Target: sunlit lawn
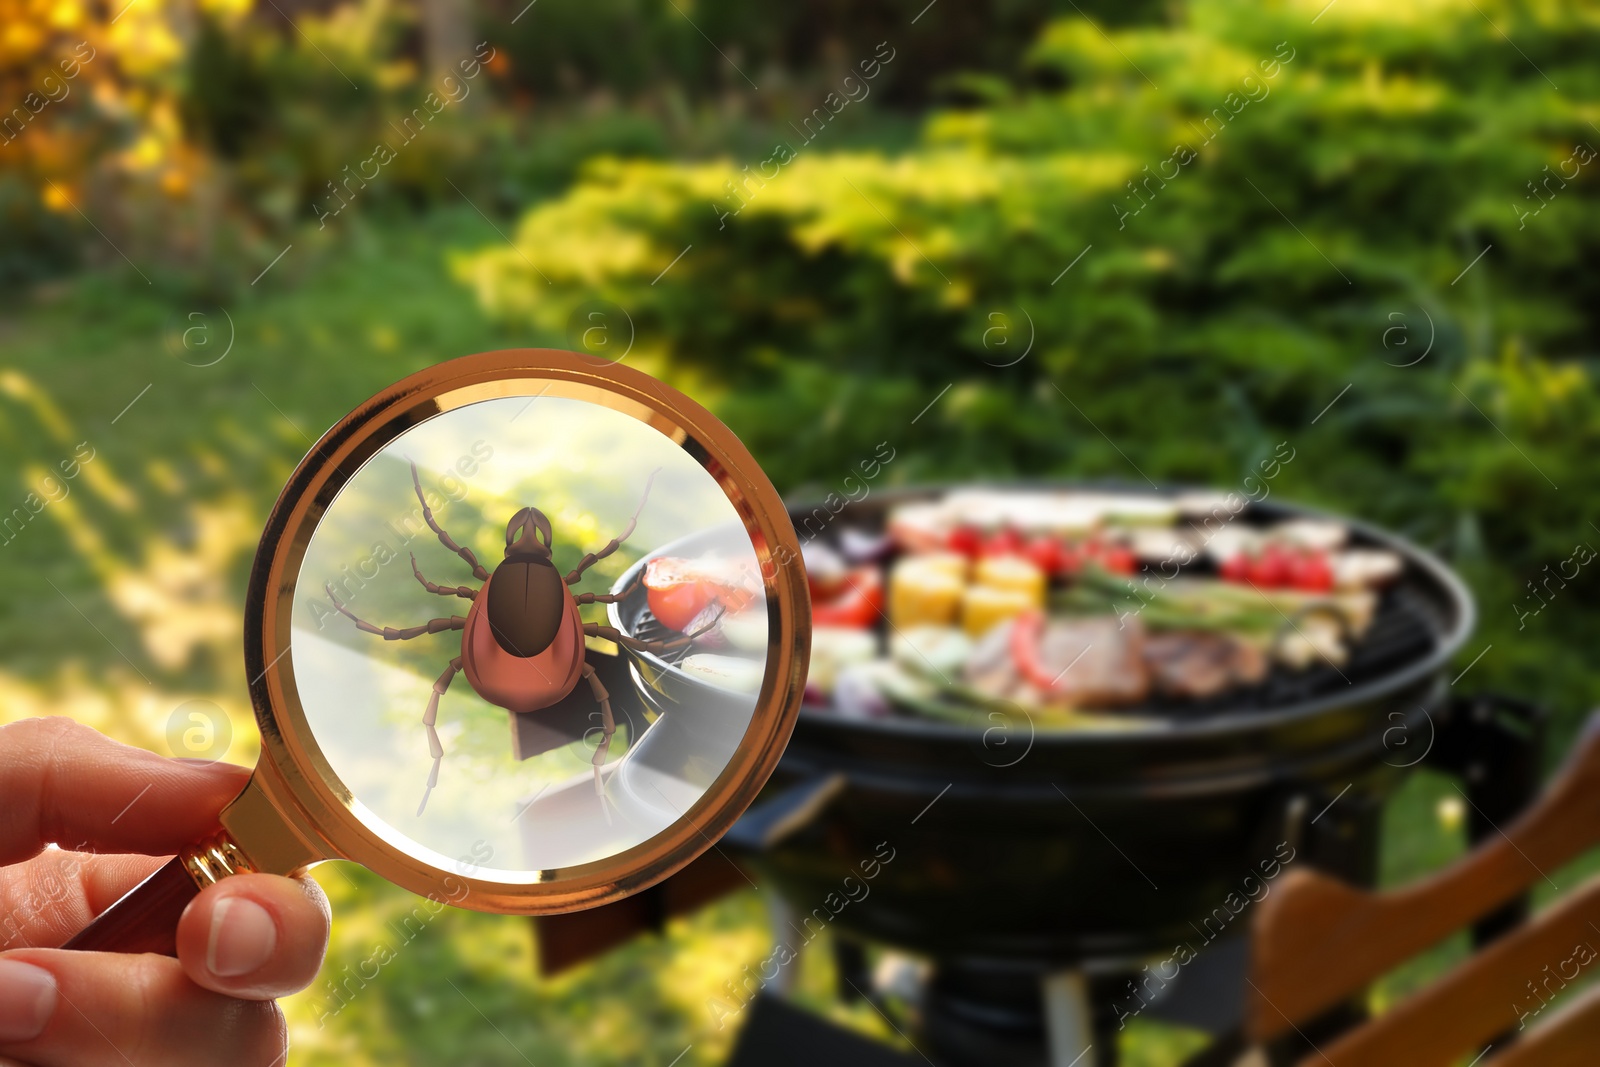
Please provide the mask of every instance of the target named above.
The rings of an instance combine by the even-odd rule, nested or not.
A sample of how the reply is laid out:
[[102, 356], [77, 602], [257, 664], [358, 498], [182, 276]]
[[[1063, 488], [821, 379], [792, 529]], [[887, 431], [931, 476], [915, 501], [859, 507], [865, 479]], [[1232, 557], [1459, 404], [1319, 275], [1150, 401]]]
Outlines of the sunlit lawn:
[[[0, 468], [4, 510], [22, 503], [56, 464], [85, 441], [95, 456], [2, 551], [6, 595], [0, 603], [0, 718], [65, 713], [129, 742], [165, 752], [170, 714], [184, 701], [202, 697], [226, 709], [235, 735], [229, 759], [252, 763], [257, 749], [243, 683], [239, 609], [256, 539], [278, 489], [315, 436], [375, 390], [420, 367], [457, 355], [499, 347], [563, 343], [560, 337], [513, 336], [490, 324], [447, 273], [447, 254], [499, 240], [485, 220], [466, 208], [403, 224], [350, 226], [316, 246], [296, 247], [256, 286], [245, 286], [225, 310], [165, 298], [126, 278], [114, 284], [90, 279], [59, 287], [0, 321]], [[717, 1029], [706, 1002], [771, 948], [763, 900], [749, 890], [599, 963], [544, 984], [534, 978], [530, 927], [526, 921], [446, 911], [409, 939], [397, 921], [419, 901], [343, 863], [318, 871], [337, 911], [333, 947], [320, 982], [288, 1005], [301, 1064], [670, 1064], [716, 1064], [725, 1060], [735, 1026]], [[1459, 833], [1439, 815], [1439, 801], [1453, 793], [1442, 778], [1416, 778], [1390, 813], [1385, 870], [1390, 880], [1412, 877], [1459, 851]], [[800, 1000], [868, 1033], [894, 1037], [870, 1008], [832, 1005], [829, 955], [820, 941], [798, 963]], [[1124, 1043], [1129, 1065], [1164, 1067], [1197, 1044], [1195, 1036], [1139, 1023]], [[198, 325], [213, 332], [187, 358], [200, 363], [226, 343], [230, 318], [236, 335], [227, 357], [208, 368], [175, 359], [167, 336]], [[1409, 988], [1459, 950], [1447, 948], [1397, 978], [1391, 989]]]

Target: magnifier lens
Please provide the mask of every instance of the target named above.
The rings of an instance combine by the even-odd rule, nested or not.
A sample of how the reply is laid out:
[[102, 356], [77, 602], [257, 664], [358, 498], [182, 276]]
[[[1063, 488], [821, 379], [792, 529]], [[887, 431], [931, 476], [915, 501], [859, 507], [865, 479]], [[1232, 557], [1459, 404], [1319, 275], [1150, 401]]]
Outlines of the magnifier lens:
[[[503, 884], [541, 882], [554, 870], [607, 859], [645, 842], [685, 816], [727, 766], [752, 722], [767, 666], [769, 615], [757, 551], [710, 458], [629, 413], [587, 400], [549, 394], [485, 399], [435, 414], [400, 433], [356, 469], [323, 510], [299, 563], [291, 604], [288, 678], [314, 742], [358, 820], [389, 844], [438, 870], [472, 870]], [[681, 703], [646, 683], [665, 674], [694, 679], [695, 700]]]
[[178, 917], [204, 885], [243, 871], [294, 875], [325, 859], [349, 859], [410, 890], [480, 911], [545, 915], [599, 906], [655, 884], [706, 851], [752, 801], [777, 763], [799, 711], [809, 650], [808, 599], [797, 539], [778, 495], [735, 436], [693, 400], [633, 369], [567, 352], [524, 349], [467, 356], [419, 372], [374, 396], [326, 433], [295, 471], [269, 517], [251, 577], [243, 624], [247, 673], [262, 739], [262, 758], [246, 789], [220, 813], [220, 826], [129, 892], [63, 946], [72, 950], [175, 953]]

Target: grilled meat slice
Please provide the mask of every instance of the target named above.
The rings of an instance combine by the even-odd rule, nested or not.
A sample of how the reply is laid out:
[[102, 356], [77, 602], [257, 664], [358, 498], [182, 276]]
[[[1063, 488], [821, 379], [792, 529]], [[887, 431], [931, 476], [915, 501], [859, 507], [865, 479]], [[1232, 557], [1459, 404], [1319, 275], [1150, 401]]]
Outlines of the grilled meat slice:
[[1153, 633], [1144, 643], [1143, 656], [1157, 690], [1166, 696], [1205, 699], [1235, 686], [1259, 683], [1266, 675], [1269, 665], [1266, 651], [1257, 645], [1220, 633], [1196, 630]]
[[1016, 700], [1024, 705], [1093, 709], [1125, 707], [1141, 703], [1150, 692], [1150, 674], [1143, 657], [1145, 631], [1136, 617], [1120, 622], [1115, 616], [1053, 619], [1046, 625], [1035, 656], [1041, 673], [1053, 681], [1048, 687], [1034, 683], [1019, 669], [1013, 644], [1015, 622], [995, 626], [978, 645], [964, 670], [967, 684], [990, 696]]

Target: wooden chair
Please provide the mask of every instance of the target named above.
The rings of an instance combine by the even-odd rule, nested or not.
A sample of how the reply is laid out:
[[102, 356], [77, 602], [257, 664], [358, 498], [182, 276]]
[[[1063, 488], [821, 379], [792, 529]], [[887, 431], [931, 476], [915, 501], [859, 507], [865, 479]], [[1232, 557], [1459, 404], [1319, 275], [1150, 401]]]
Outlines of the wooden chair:
[[1499, 936], [1454, 970], [1382, 1015], [1326, 1040], [1301, 1030], [1338, 1008], [1396, 966], [1495, 911], [1600, 842], [1600, 713], [1594, 714], [1564, 768], [1533, 807], [1447, 869], [1403, 888], [1381, 893], [1360, 890], [1308, 870], [1290, 871], [1262, 903], [1255, 917], [1244, 1036], [1258, 1049], [1313, 1046], [1299, 1058], [1270, 1057], [1302, 1067], [1439, 1067], [1470, 1061], [1478, 1067], [1591, 1067], [1600, 1063], [1600, 982], [1557, 1009], [1544, 1010], [1544, 1002], [1562, 989], [1600, 975], [1600, 877], [1593, 878], [1523, 925]]

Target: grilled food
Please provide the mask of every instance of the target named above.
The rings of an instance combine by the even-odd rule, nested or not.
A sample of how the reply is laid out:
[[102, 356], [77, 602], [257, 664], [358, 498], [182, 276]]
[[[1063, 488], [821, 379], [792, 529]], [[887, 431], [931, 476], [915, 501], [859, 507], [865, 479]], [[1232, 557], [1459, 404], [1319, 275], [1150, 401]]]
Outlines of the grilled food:
[[1114, 708], [1140, 703], [1148, 694], [1151, 682], [1142, 658], [1146, 634], [1136, 618], [1122, 625], [1116, 617], [1050, 619], [1035, 635], [1024, 618], [994, 627], [977, 645], [963, 675], [965, 682], [985, 696], [1013, 700], [1023, 705], [1059, 708]]
[[1213, 631], [1187, 630], [1152, 633], [1144, 644], [1144, 663], [1158, 692], [1168, 697], [1206, 699], [1237, 686], [1258, 684], [1266, 677], [1270, 659], [1260, 644]]

